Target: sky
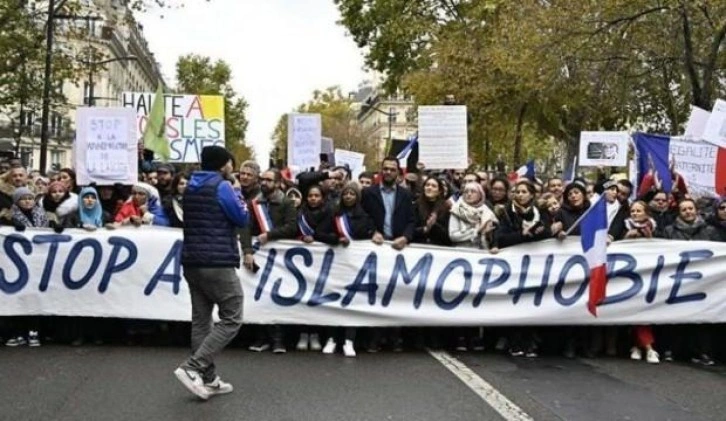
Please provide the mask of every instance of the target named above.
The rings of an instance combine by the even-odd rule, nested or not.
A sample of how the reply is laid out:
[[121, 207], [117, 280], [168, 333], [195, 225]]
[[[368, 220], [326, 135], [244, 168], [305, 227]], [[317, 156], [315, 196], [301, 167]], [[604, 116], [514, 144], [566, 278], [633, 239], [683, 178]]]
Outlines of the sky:
[[359, 84], [369, 78], [364, 70], [362, 53], [340, 25], [335, 22], [341, 17], [332, 0], [185, 0], [185, 7], [169, 10], [150, 10], [139, 17], [149, 47], [161, 65], [167, 83], [174, 84], [175, 66], [178, 57], [192, 53], [223, 60], [231, 66], [233, 75], [233, 88], [249, 102], [247, 141], [255, 150], [258, 162], [265, 168], [272, 144], [271, 135], [280, 116], [312, 98], [313, 90], [339, 85], [345, 93], [356, 90]]

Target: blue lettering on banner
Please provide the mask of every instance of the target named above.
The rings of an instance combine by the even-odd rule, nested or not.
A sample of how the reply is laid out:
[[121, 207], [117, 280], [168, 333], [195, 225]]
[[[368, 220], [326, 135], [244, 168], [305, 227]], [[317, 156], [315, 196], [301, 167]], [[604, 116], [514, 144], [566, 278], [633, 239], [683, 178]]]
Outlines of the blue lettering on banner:
[[[103, 294], [107, 289], [113, 274], [120, 272], [131, 267], [136, 262], [138, 254], [137, 248], [133, 242], [123, 237], [115, 237], [115, 236], [108, 239], [109, 244], [112, 245], [112, 250], [101, 279], [98, 288], [99, 293]], [[123, 262], [117, 263], [121, 249], [126, 249], [128, 254], [126, 258]]]
[[310, 267], [313, 262], [313, 257], [311, 253], [307, 248], [301, 247], [295, 247], [287, 250], [284, 257], [285, 266], [297, 281], [298, 288], [295, 294], [290, 297], [284, 297], [280, 295], [280, 291], [282, 279], [278, 278], [273, 285], [271, 296], [272, 301], [281, 306], [293, 306], [300, 302], [306, 291], [307, 282], [304, 276], [297, 267], [293, 260], [295, 256], [303, 256], [303, 262], [306, 267]]
[[11, 283], [7, 278], [3, 269], [0, 267], [0, 290], [6, 294], [13, 294], [22, 290], [26, 285], [29, 279], [29, 272], [28, 267], [15, 249], [15, 244], [19, 244], [27, 257], [32, 253], [32, 243], [26, 238], [17, 234], [12, 234], [7, 236], [4, 242], [3, 247], [5, 253], [14, 264], [18, 271], [18, 279]]
[[391, 277], [381, 302], [382, 306], [386, 307], [390, 304], [399, 276], [402, 277], [403, 284], [407, 285], [411, 284], [416, 276], [419, 276], [419, 281], [414, 298], [414, 308], [418, 309], [422, 302], [433, 259], [432, 253], [426, 253], [423, 257], [418, 260], [410, 273], [407, 269], [406, 262], [404, 256], [399, 253], [396, 257]]
[[72, 237], [68, 235], [62, 235], [53, 234], [49, 235], [37, 235], [33, 237], [33, 243], [38, 244], [44, 244], [49, 243], [50, 247], [43, 272], [41, 278], [39, 289], [42, 293], [47, 290], [50, 279], [55, 262], [56, 255], [59, 247], [59, 243], [72, 241]]
[[[583, 295], [588, 285], [590, 276], [590, 271], [585, 257], [581, 255], [574, 255], [569, 258], [561, 270], [554, 291], [555, 300], [562, 306], [570, 306], [576, 303]], [[563, 297], [563, 290], [566, 284], [567, 275], [574, 266], [580, 266], [583, 271], [583, 279], [574, 295], [569, 298]]]
[[[457, 307], [468, 295], [471, 287], [472, 271], [471, 263], [464, 259], [455, 259], [447, 264], [445, 268], [438, 277], [434, 290], [434, 301], [438, 307], [444, 310], [451, 310]], [[451, 301], [447, 301], [443, 296], [444, 284], [451, 273], [460, 266], [463, 269], [464, 285], [461, 291]]]
[[661, 271], [664, 266], [665, 258], [661, 254], [658, 258], [656, 266], [651, 275], [651, 281], [648, 290], [646, 294], [646, 302], [650, 304], [654, 301], [657, 293], [658, 281]]
[[330, 302], [334, 302], [340, 299], [340, 293], [330, 293], [323, 296], [322, 294], [324, 290], [326, 282], [330, 272], [335, 253], [333, 249], [328, 249], [325, 253], [322, 267], [319, 274], [316, 284], [315, 284], [312, 296], [308, 302], [308, 306], [318, 306]]
[[[482, 278], [478, 293], [476, 295], [473, 301], [473, 307], [478, 307], [486, 296], [488, 290], [502, 285], [507, 281], [511, 273], [511, 269], [509, 264], [506, 260], [490, 258], [485, 258], [478, 261], [482, 264], [486, 265]], [[491, 281], [492, 271], [494, 266], [499, 267], [502, 271], [500, 275], [495, 280]]]
[[[179, 293], [181, 277], [181, 258], [182, 240], [176, 240], [167, 255], [150, 280], [144, 290], [144, 295], [149, 296], [155, 289], [159, 282], [168, 282], [172, 283], [174, 296]], [[166, 269], [171, 262], [173, 271], [172, 274], [166, 274]]]
[[[607, 255], [608, 263], [608, 281], [613, 278], [619, 277], [628, 279], [632, 281], [632, 286], [627, 290], [613, 296], [607, 296], [603, 301], [602, 305], [613, 304], [625, 301], [637, 295], [643, 289], [643, 281], [641, 277], [635, 270], [637, 266], [637, 261], [632, 255], [619, 253], [615, 253]], [[615, 269], [617, 262], [626, 262], [625, 268]]]
[[255, 301], [259, 301], [261, 297], [265, 287], [267, 283], [272, 270], [274, 266], [275, 259], [277, 255], [277, 250], [273, 248], [269, 249], [267, 258], [265, 266], [256, 289], [254, 297]]
[[[346, 294], [342, 302], [342, 307], [347, 307], [353, 300], [357, 292], [368, 292], [368, 305], [375, 305], [376, 294], [378, 287], [376, 280], [377, 274], [377, 256], [375, 252], [370, 252], [352, 284], [345, 287], [348, 292]], [[367, 283], [362, 282], [366, 279], [366, 274], [368, 279]]]
[[[98, 268], [100, 264], [102, 253], [102, 249], [100, 243], [93, 239], [87, 238], [77, 242], [72, 248], [64, 265], [62, 275], [63, 282], [66, 287], [71, 290], [77, 290], [83, 288], [90, 280]], [[78, 260], [78, 257], [82, 251], [86, 246], [90, 247], [93, 252], [93, 256], [90, 267], [87, 269], [86, 274], [76, 281], [71, 278], [71, 272], [74, 265]]]
[[675, 274], [671, 276], [674, 281], [670, 294], [666, 301], [667, 304], [674, 304], [697, 301], [706, 300], [707, 293], [701, 292], [681, 296], [677, 296], [681, 286], [682, 280], [689, 279], [697, 280], [702, 278], [701, 272], [685, 272], [686, 267], [693, 261], [709, 259], [713, 256], [713, 252], [709, 250], [696, 250], [692, 251], [687, 251], [680, 253], [681, 260], [678, 265]]
[[534, 293], [534, 299], [533, 303], [537, 308], [541, 305], [545, 292], [547, 289], [552, 268], [554, 261], [554, 255], [551, 254], [547, 256], [541, 281], [539, 286], [525, 286], [527, 277], [526, 273], [529, 267], [529, 256], [525, 254], [525, 259], [523, 259], [522, 270], [523, 275], [520, 275], [519, 283], [518, 287], [509, 290], [508, 294], [512, 296], [512, 303], [517, 305], [522, 295], [526, 293]]

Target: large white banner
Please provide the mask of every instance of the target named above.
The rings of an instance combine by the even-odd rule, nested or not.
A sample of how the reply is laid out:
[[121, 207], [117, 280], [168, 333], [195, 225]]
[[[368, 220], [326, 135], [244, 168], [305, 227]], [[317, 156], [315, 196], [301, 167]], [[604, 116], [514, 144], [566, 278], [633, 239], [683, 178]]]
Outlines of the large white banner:
[[452, 106], [418, 106], [418, 127], [419, 161], [425, 164], [427, 169], [464, 169], [469, 166], [468, 155], [467, 106]]
[[[164, 94], [164, 99], [166, 123], [166, 134], [170, 143], [170, 162], [183, 163], [196, 163], [201, 161], [201, 150], [206, 146], [225, 146], [225, 122], [224, 97], [219, 95]], [[123, 92], [121, 100], [123, 106], [134, 109], [137, 116], [137, 133], [140, 139], [144, 133], [155, 95], [154, 93], [130, 92]]]
[[99, 185], [112, 185], [116, 183], [132, 184], [138, 181], [138, 159], [136, 125], [136, 114], [132, 109], [120, 107], [103, 108], [97, 107], [82, 107], [77, 109], [76, 122], [76, 137], [73, 147], [74, 162], [77, 173], [77, 181], [79, 185], [88, 185], [92, 183]]
[[[591, 317], [586, 308], [589, 269], [576, 238], [560, 243], [555, 240], [508, 248], [495, 255], [474, 249], [411, 246], [399, 253], [386, 244], [377, 246], [368, 241], [353, 242], [349, 247], [335, 247], [291, 241], [271, 242], [254, 257], [261, 268], [256, 275], [240, 269], [245, 295], [244, 320], [249, 323], [374, 326], [417, 325], [550, 325], [726, 322], [726, 243], [647, 240], [615, 242], [608, 247], [608, 297], [598, 311], [599, 318]], [[0, 315], [60, 315], [182, 320], [190, 319], [190, 298], [180, 267], [182, 236], [179, 230], [148, 227], [93, 232], [70, 230], [58, 235], [49, 230], [30, 230], [20, 233], [6, 227], [0, 229]]]

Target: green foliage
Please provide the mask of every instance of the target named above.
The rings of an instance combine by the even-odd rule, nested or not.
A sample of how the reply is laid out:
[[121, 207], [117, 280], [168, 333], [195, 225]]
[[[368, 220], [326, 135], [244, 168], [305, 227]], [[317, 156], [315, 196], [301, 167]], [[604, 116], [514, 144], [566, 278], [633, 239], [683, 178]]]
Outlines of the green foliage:
[[[37, 11], [31, 12], [22, 0], [0, 0], [0, 53], [0, 86], [0, 111], [10, 117], [14, 121], [18, 121], [21, 110], [40, 112], [44, 79], [45, 57], [45, 34], [43, 26], [48, 15]], [[82, 64], [70, 52], [63, 49], [54, 49], [51, 79], [57, 87], [65, 80], [76, 81], [82, 69]], [[51, 107], [56, 110], [66, 106], [66, 99], [60, 89], [51, 89]], [[74, 1], [69, 1], [64, 8], [72, 11], [78, 4]], [[75, 33], [68, 31], [63, 36], [74, 37]]]
[[225, 141], [227, 149], [233, 152], [238, 163], [254, 157], [253, 151], [245, 142], [246, 131], [249, 123], [245, 113], [248, 105], [245, 99], [237, 94], [231, 85], [232, 73], [230, 66], [222, 60], [213, 61], [208, 57], [190, 54], [179, 58], [176, 65], [177, 91], [181, 93], [204, 95], [220, 95], [224, 96], [225, 118]]
[[365, 48], [366, 65], [386, 75], [388, 89], [403, 88], [415, 96], [419, 104], [438, 103], [446, 94], [454, 94], [458, 102], [468, 105], [470, 115], [470, 151], [473, 157], [491, 162], [498, 153], [506, 154], [513, 166], [520, 164], [529, 156], [544, 156], [543, 161], [564, 150], [567, 161], [575, 152], [581, 130], [618, 130], [641, 129], [679, 134], [687, 118], [690, 103], [710, 110], [714, 100], [726, 92], [726, 2], [715, 0], [611, 0], [583, 1], [425, 0], [414, 2], [399, 0], [334, 0], [342, 13], [342, 23], [360, 47]]
[[[296, 108], [294, 112], [299, 113], [321, 114], [322, 133], [323, 137], [333, 138], [335, 148], [359, 152], [366, 155], [365, 165], [369, 167], [375, 165], [374, 161], [378, 153], [376, 141], [358, 124], [356, 111], [351, 100], [342, 94], [340, 87], [336, 86], [314, 91], [312, 99]], [[287, 156], [288, 122], [286, 113], [279, 118], [272, 136], [274, 146], [273, 155], [278, 159], [286, 160]]]

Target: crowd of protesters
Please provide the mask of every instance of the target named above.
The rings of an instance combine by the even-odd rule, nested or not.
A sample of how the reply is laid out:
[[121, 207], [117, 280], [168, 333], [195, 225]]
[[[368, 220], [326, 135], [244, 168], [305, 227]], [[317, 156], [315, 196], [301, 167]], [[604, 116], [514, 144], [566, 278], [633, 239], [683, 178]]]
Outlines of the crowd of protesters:
[[[673, 170], [673, 191], [663, 192], [658, 175], [647, 174], [636, 192], [628, 179], [609, 178], [600, 170], [592, 181], [580, 177], [570, 181], [559, 177], [511, 180], [506, 174], [469, 170], [430, 171], [421, 165], [415, 171], [404, 173], [394, 157], [384, 159], [378, 173], [363, 172], [354, 180], [346, 167], [327, 167], [300, 173], [294, 178], [274, 167], [263, 171], [255, 161], [243, 161], [231, 181], [242, 193], [251, 212], [249, 227], [239, 230], [243, 269], [256, 272], [255, 247], [283, 239], [324, 243], [334, 247], [345, 247], [353, 240], [367, 240], [399, 250], [416, 243], [477, 249], [490, 254], [515, 245], [580, 234], [577, 222], [600, 195], [606, 201], [609, 241], [648, 239], [726, 241], [726, 198], [692, 199], [683, 178]], [[355, 328], [269, 325], [244, 328], [237, 341], [252, 351], [283, 353], [291, 346], [300, 351], [342, 352], [352, 358], [360, 348], [369, 352], [429, 347], [450, 347], [460, 351], [496, 350], [517, 357], [534, 358], [543, 352], [558, 352], [568, 356], [623, 355], [650, 363], [680, 359], [711, 366], [720, 350], [724, 329], [718, 325], [670, 325], [593, 327], [429, 328]], [[25, 170], [18, 161], [0, 162], [0, 223], [21, 231], [28, 227], [45, 227], [60, 232], [66, 229], [114, 229], [123, 225], [184, 227], [184, 192], [191, 175], [169, 164], [146, 165], [136, 185], [78, 186], [74, 170], [67, 168], [45, 176]], [[173, 341], [188, 337], [187, 323], [159, 323], [127, 320], [117, 321], [115, 331], [93, 318], [52, 318], [25, 317], [0, 319], [6, 346], [40, 346], [41, 336], [76, 344], [122, 339], [131, 341], [162, 337]], [[264, 209], [272, 224], [259, 220], [259, 209]]]

